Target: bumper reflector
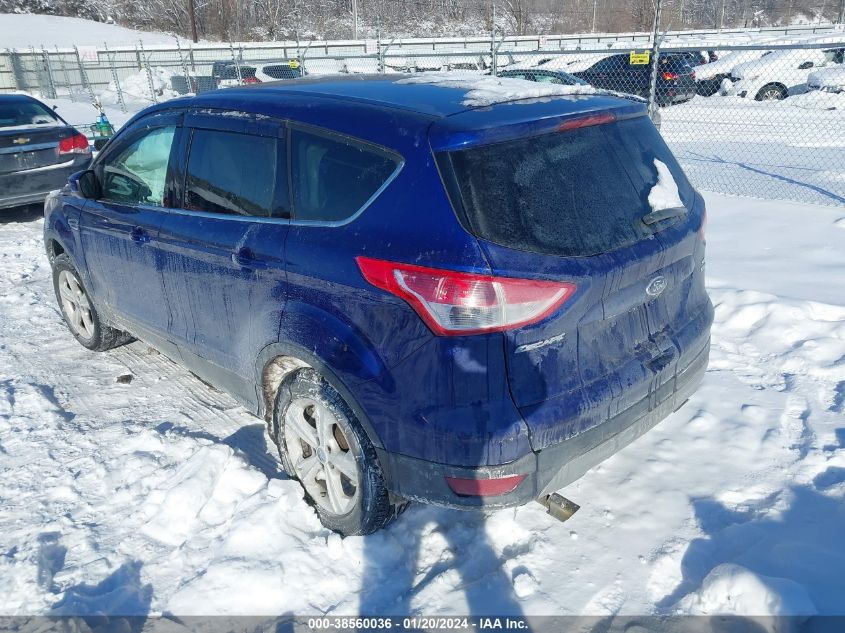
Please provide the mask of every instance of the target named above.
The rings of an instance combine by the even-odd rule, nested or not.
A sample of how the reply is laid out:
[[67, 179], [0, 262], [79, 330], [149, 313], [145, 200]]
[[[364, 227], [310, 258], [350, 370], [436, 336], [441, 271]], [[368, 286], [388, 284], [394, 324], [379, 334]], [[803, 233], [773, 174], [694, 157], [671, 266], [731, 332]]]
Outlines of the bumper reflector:
[[468, 479], [452, 477], [445, 477], [446, 481], [451, 490], [457, 495], [462, 496], [498, 496], [510, 493], [525, 479], [525, 474], [519, 474], [499, 478], [489, 479]]

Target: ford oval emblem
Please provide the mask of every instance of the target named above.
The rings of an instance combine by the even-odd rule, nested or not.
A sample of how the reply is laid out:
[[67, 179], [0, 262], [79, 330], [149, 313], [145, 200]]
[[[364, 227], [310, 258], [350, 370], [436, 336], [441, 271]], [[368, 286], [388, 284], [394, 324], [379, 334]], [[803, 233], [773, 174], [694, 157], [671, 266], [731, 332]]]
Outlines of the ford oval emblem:
[[661, 275], [656, 277], [650, 281], [646, 288], [646, 293], [652, 297], [656, 297], [662, 293], [665, 289], [667, 285], [667, 282], [665, 277]]

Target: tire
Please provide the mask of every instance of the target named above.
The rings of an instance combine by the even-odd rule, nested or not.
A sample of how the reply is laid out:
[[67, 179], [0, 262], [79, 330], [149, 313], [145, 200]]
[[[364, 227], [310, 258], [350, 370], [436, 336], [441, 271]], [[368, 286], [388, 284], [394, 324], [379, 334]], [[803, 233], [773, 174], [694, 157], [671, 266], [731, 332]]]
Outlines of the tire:
[[65, 253], [53, 258], [52, 265], [54, 290], [64, 321], [71, 333], [82, 346], [93, 351], [105, 351], [123, 345], [133, 339], [129, 334], [113, 328], [102, 322], [80, 277]]
[[287, 474], [299, 481], [324, 526], [345, 536], [370, 534], [388, 525], [404, 507], [404, 503], [392, 503], [385, 485], [374, 448], [351, 409], [339, 394], [314, 369], [300, 369], [285, 380], [277, 392], [272, 425], [270, 431]]
[[786, 98], [787, 94], [783, 86], [776, 84], [767, 84], [760, 89], [755, 97], [755, 101], [761, 101], [782, 100]]

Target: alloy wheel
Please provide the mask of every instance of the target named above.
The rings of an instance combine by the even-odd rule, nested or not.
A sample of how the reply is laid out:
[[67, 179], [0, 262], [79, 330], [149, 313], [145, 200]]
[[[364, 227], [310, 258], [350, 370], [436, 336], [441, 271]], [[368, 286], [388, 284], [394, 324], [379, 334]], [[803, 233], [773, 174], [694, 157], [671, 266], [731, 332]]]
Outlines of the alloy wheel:
[[299, 479], [313, 500], [322, 508], [336, 515], [344, 515], [352, 509], [357, 502], [360, 486], [358, 467], [349, 443], [334, 414], [322, 401], [310, 398], [295, 398], [288, 407], [284, 419], [284, 438], [290, 460]]
[[73, 273], [63, 269], [59, 275], [58, 285], [63, 311], [67, 321], [73, 331], [79, 336], [87, 340], [93, 338], [95, 331], [94, 319], [90, 302], [79, 281]]

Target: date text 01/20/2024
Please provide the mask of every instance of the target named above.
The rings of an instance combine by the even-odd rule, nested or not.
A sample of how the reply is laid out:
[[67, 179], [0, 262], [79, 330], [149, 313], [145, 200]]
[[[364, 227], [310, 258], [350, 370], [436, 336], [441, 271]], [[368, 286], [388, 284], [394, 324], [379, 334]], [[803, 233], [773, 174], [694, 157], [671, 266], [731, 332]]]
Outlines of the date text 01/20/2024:
[[341, 631], [345, 630], [358, 631], [362, 629], [373, 630], [462, 630], [524, 630], [530, 627], [524, 618], [498, 617], [480, 617], [476, 618], [460, 617], [435, 617], [413, 616], [401, 618], [382, 617], [376, 618], [347, 617], [329, 618], [323, 617], [309, 618], [307, 624], [309, 629], [317, 631]]

